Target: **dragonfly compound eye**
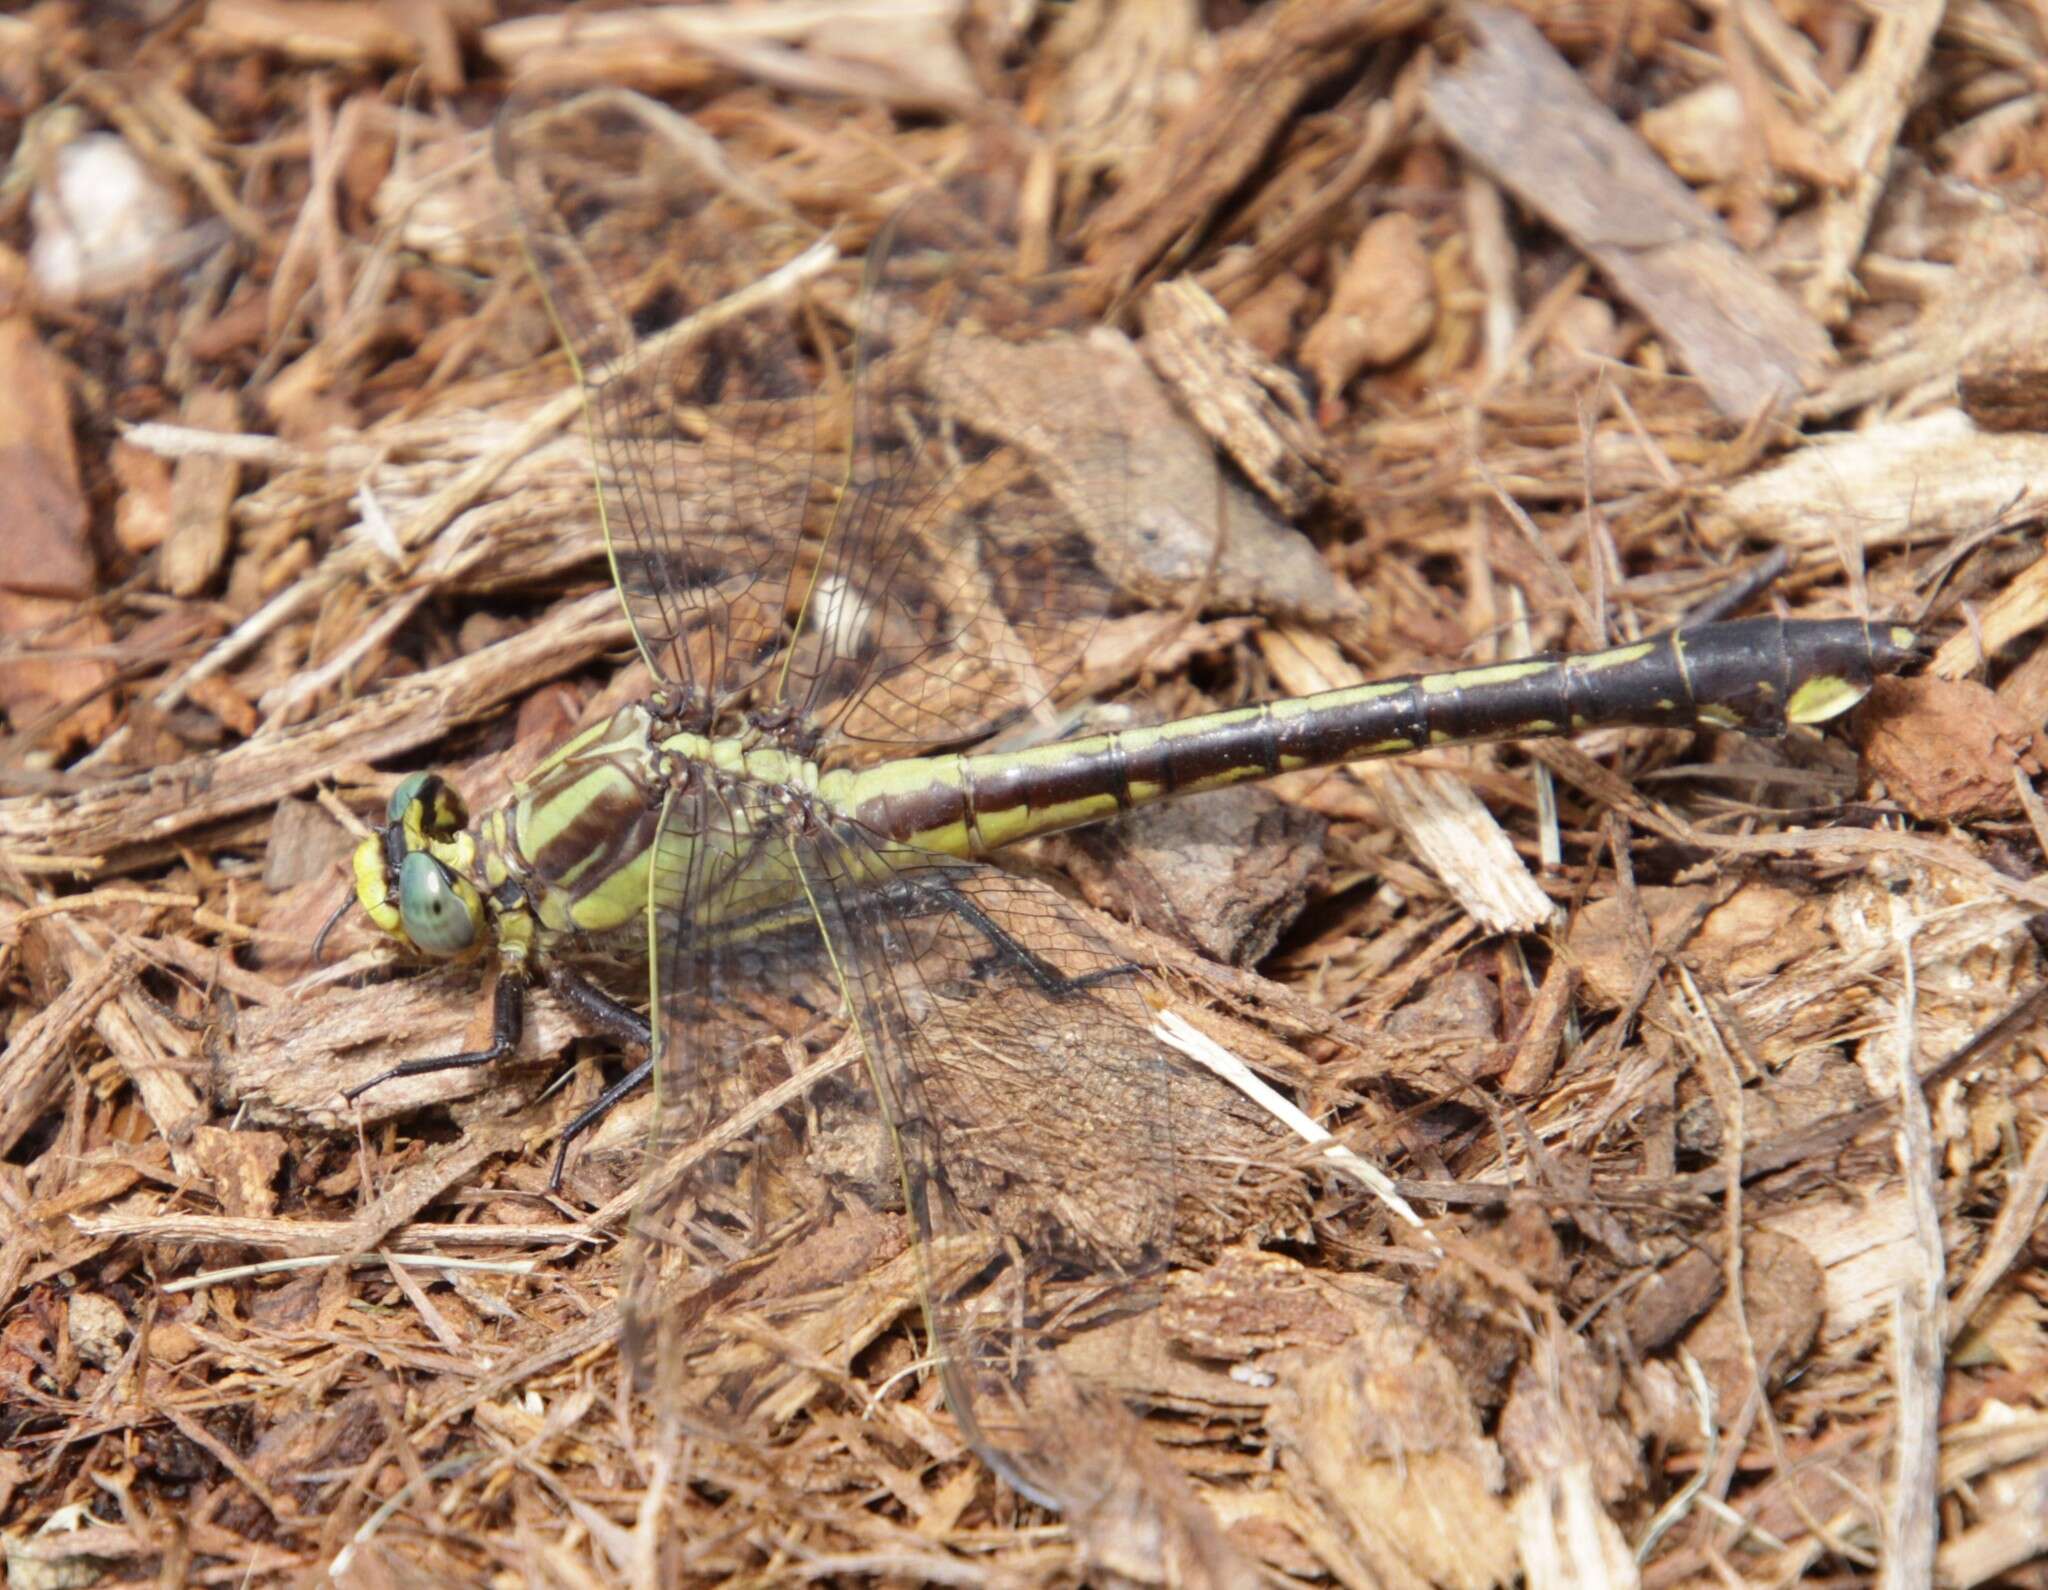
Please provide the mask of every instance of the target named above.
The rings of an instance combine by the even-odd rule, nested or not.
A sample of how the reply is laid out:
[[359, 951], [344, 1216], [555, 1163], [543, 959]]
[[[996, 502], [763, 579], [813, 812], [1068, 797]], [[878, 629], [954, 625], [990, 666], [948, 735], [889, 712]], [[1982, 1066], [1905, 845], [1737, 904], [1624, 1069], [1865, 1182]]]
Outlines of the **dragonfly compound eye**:
[[432, 779], [432, 775], [422, 772], [416, 772], [403, 779], [392, 792], [387, 807], [387, 822], [393, 825], [401, 824], [412, 803], [420, 800]]
[[404, 826], [417, 807], [419, 826], [426, 835], [439, 839], [448, 838], [467, 824], [467, 812], [459, 796], [437, 775], [416, 771], [404, 779], [394, 789], [387, 807], [387, 823], [394, 827]]
[[399, 871], [399, 907], [405, 933], [417, 948], [428, 955], [451, 956], [462, 953], [475, 942], [481, 926], [481, 910], [472, 890], [454, 880], [443, 866], [430, 855], [416, 851], [406, 856]]

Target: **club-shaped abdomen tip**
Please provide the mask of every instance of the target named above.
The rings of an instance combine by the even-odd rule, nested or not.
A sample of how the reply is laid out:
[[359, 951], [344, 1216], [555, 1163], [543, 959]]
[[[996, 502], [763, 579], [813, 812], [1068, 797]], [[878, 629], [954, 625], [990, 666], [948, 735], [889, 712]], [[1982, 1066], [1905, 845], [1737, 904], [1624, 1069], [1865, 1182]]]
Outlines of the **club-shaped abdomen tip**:
[[1879, 677], [1898, 672], [1920, 656], [1917, 635], [1905, 625], [1845, 622], [1815, 626], [1816, 643], [1805, 648], [1805, 667], [1799, 670], [1785, 716], [1792, 723], [1818, 724], [1842, 715], [1863, 700]]
[[1875, 674], [1889, 674], [1899, 672], [1922, 657], [1921, 639], [1911, 627], [1895, 624], [1872, 624], [1867, 626], [1872, 667]]

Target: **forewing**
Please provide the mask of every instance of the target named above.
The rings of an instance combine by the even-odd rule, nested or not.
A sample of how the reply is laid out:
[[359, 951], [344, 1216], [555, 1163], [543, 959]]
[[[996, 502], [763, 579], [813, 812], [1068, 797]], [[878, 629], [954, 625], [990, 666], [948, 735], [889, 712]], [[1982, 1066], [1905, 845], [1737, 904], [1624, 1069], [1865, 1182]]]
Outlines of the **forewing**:
[[875, 236], [858, 290], [834, 283], [796, 337], [793, 280], [813, 238], [765, 187], [748, 181], [693, 122], [631, 93], [602, 91], [508, 107], [494, 142], [537, 279], [583, 384], [601, 510], [622, 594], [649, 664], [690, 703], [780, 708], [854, 744], [905, 750], [973, 739], [1043, 700], [1077, 662], [1118, 589], [1130, 527], [1128, 440], [1106, 359], [1070, 277], [1047, 269], [1013, 226], [1023, 167], [993, 138], [965, 164], [972, 178], [942, 185], [923, 180]]
[[1077, 663], [1116, 592], [1128, 525], [1128, 442], [1102, 365], [1074, 278], [1038, 267], [1012, 225], [1021, 180], [1019, 164], [990, 148], [966, 161], [971, 180], [924, 187], [894, 214], [870, 246], [859, 302], [853, 440], [843, 487], [803, 602], [784, 699], [851, 742], [906, 750], [974, 738], [1040, 702]]
[[815, 240], [770, 191], [745, 179], [695, 123], [635, 94], [603, 89], [567, 97], [515, 100], [499, 118], [493, 152], [516, 209], [519, 233], [548, 309], [582, 383], [599, 503], [616, 579], [643, 652], [658, 677], [690, 701], [714, 705], [748, 688], [776, 659], [813, 488], [817, 399], [791, 330], [795, 259]]

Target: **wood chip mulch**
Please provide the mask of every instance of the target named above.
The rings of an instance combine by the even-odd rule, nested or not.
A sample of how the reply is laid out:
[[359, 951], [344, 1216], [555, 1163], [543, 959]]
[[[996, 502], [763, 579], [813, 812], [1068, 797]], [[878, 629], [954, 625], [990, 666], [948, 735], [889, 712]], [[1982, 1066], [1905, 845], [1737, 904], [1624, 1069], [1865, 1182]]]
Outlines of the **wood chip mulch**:
[[[2048, 556], [2048, 11], [2016, 1], [1523, 7], [1350, 0], [502, 7], [489, 0], [50, 0], [0, 17], [0, 1529], [8, 1585], [892, 1583], [2048, 1585], [2048, 800]], [[1901, 621], [1930, 653], [1839, 725], [1776, 742], [1627, 730], [1301, 773], [1038, 844], [1024, 860], [1146, 966], [1175, 1016], [1238, 1056], [1330, 1138], [1273, 1155], [1271, 1215], [1177, 1257], [1153, 1308], [1066, 1365], [1122, 1392], [1090, 1431], [1107, 1463], [1093, 1505], [1036, 1506], [977, 1459], [928, 1367], [903, 1213], [822, 1155], [754, 1293], [694, 1321], [725, 1364], [775, 1363], [742, 1444], [668, 1440], [619, 1343], [641, 1114], [629, 1104], [547, 1185], [559, 1129], [634, 1060], [543, 992], [510, 1061], [339, 1097], [400, 1058], [476, 1048], [490, 1028], [482, 968], [408, 969], [358, 911], [312, 949], [399, 777], [441, 767], [479, 810], [570, 732], [645, 694], [595, 523], [579, 405], [492, 188], [492, 115], [539, 79], [646, 96], [691, 117], [769, 204], [829, 240], [807, 310], [822, 326], [850, 300], [861, 248], [921, 178], [971, 167], [985, 123], [1007, 127], [1040, 247], [1077, 261], [1080, 306], [1121, 340], [1162, 462], [1144, 476], [1148, 561], [1064, 696], [1159, 720], [1386, 676], [1651, 635], [1708, 609]], [[793, 1083], [787, 1119], [837, 1141], [828, 1109]], [[823, 1076], [833, 1033], [787, 1035]]]

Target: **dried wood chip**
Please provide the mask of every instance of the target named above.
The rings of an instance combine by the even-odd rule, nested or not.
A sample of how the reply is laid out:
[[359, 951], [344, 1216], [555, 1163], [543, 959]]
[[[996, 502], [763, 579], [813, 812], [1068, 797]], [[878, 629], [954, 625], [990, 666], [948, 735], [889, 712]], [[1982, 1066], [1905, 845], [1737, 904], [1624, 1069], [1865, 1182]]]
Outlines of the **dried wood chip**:
[[1858, 712], [1866, 769], [1905, 810], [1923, 821], [1949, 821], [2016, 816], [2023, 810], [2014, 783], [2015, 771], [2037, 779], [2048, 761], [2048, 743], [2037, 729], [1984, 686], [1971, 680], [1882, 679]]
[[1644, 140], [1685, 182], [1699, 184], [1727, 181], [1743, 169], [1753, 155], [1745, 141], [1753, 129], [1739, 87], [1724, 78], [1645, 111], [1637, 125]]
[[412, 8], [351, 0], [209, 0], [201, 24], [206, 43], [223, 53], [253, 49], [276, 52], [288, 58], [336, 64], [376, 61], [405, 64], [417, 61], [419, 54], [417, 36], [404, 20], [416, 11], [432, 13], [437, 7]]
[[824, 4], [799, 6], [677, 5], [630, 8], [616, 12], [520, 17], [484, 29], [481, 43], [486, 54], [514, 76], [544, 73], [552, 80], [644, 88], [700, 89], [717, 77], [735, 73], [802, 92], [846, 95], [919, 110], [945, 109], [959, 112], [975, 104], [978, 86], [956, 36], [961, 0], [915, 0], [878, 6], [857, 0], [829, 0]]
[[1316, 379], [1320, 401], [1325, 411], [1334, 410], [1346, 385], [1362, 370], [1395, 364], [1423, 345], [1436, 322], [1437, 302], [1434, 276], [1418, 223], [1406, 212], [1393, 212], [1373, 219], [1338, 272], [1328, 308], [1301, 340], [1301, 361]]
[[1424, 0], [1285, 0], [1237, 28], [1225, 41], [1193, 101], [1172, 121], [1151, 161], [1089, 220], [1086, 256], [1104, 275], [1103, 297], [1118, 297], [1164, 256], [1204, 229], [1215, 212], [1266, 155], [1271, 142], [1314, 88], [1349, 71], [1358, 51], [1415, 23], [1434, 9]]
[[1141, 349], [1149, 363], [1206, 434], [1231, 457], [1286, 518], [1295, 519], [1319, 506], [1331, 493], [1337, 473], [1297, 380], [1248, 343], [1211, 297], [1192, 279], [1183, 277], [1156, 285], [1140, 299], [1139, 310], [1145, 334]]
[[102, 1294], [75, 1290], [66, 1296], [66, 1326], [72, 1349], [81, 1360], [104, 1369], [118, 1365], [125, 1352], [125, 1341], [130, 1328], [118, 1305]]
[[[2048, 289], [2042, 278], [2048, 258], [2048, 221], [2026, 207], [2007, 203], [1991, 190], [1942, 181], [1910, 165], [1899, 172], [1873, 252], [1859, 268], [1889, 288], [1891, 317], [1910, 305], [1915, 312], [1899, 331], [1882, 336], [1869, 358], [1836, 371], [1794, 410], [1804, 418], [1828, 418], [1866, 405], [1939, 392], [1971, 369], [1998, 370], [2010, 355], [2022, 359], [2048, 345]], [[1799, 264], [1809, 265], [1812, 242], [1802, 237]]]
[[[191, 597], [206, 589], [218, 575], [230, 545], [230, 513], [239, 490], [240, 469], [227, 453], [194, 453], [180, 459], [174, 467], [170, 500], [171, 527], [159, 560], [159, 583], [170, 596]], [[182, 423], [195, 429], [234, 433], [240, 430], [239, 400], [231, 389], [197, 389], [187, 396], [181, 415]]]
[[1257, 353], [1269, 360], [1277, 361], [1292, 356], [1297, 346], [1296, 325], [1314, 295], [1309, 283], [1297, 274], [1287, 273], [1278, 275], [1232, 310], [1231, 319], [1234, 327]]
[[1825, 1285], [1821, 1266], [1802, 1243], [1776, 1232], [1759, 1231], [1746, 1234], [1742, 1247], [1742, 1281], [1740, 1294], [1724, 1293], [1684, 1339], [1684, 1346], [1699, 1361], [1722, 1409], [1739, 1405], [1760, 1377], [1766, 1386], [1775, 1386], [1804, 1365], [1821, 1328]]
[[1572, 959], [1560, 955], [1548, 968], [1526, 1017], [1523, 1030], [1500, 1077], [1501, 1087], [1511, 1095], [1525, 1097], [1539, 1095], [1554, 1072], [1562, 1054], [1563, 1040], [1573, 1012], [1573, 999], [1580, 983], [1581, 971]]
[[1635, 1351], [1644, 1357], [1661, 1352], [1723, 1293], [1726, 1277], [1725, 1260], [1708, 1249], [1690, 1246], [1631, 1290], [1622, 1311], [1623, 1326]]
[[255, 734], [260, 726], [258, 709], [229, 677], [215, 673], [195, 681], [187, 693], [192, 705], [209, 713], [237, 735], [245, 739]]
[[204, 1125], [195, 1132], [188, 1152], [207, 1180], [223, 1214], [235, 1217], [268, 1217], [278, 1210], [277, 1184], [291, 1143], [280, 1133], [244, 1130], [234, 1131]]
[[1624, 1007], [1635, 994], [1642, 970], [1635, 916], [1638, 906], [1648, 914], [1652, 941], [1661, 949], [1681, 952], [1687, 961], [1723, 989], [1767, 979], [1810, 950], [1824, 931], [1822, 913], [1815, 903], [1797, 890], [1760, 881], [1745, 884], [1704, 916], [1697, 931], [1681, 944], [1669, 944], [1669, 935], [1713, 898], [1713, 891], [1701, 886], [1641, 888], [1633, 900], [1619, 896], [1591, 902], [1573, 917], [1566, 950], [1580, 970], [1588, 996], [1607, 1007]]
[[1485, 1584], [1513, 1576], [1514, 1533], [1504, 1496], [1504, 1468], [1500, 1453], [1484, 1435], [1458, 1370], [1425, 1333], [1393, 1310], [1357, 1309], [1357, 1334], [1335, 1351], [1303, 1352], [1283, 1379], [1268, 1417], [1275, 1434], [1344, 1528], [1352, 1550], [1375, 1568], [1367, 1577], [1378, 1582]]
[[[1160, 1311], [1159, 1328], [1171, 1341], [1203, 1356], [1220, 1360], [1243, 1360], [1291, 1348], [1327, 1350], [1350, 1338], [1354, 1328], [1352, 1289], [1335, 1290], [1314, 1272], [1285, 1255], [1240, 1247], [1230, 1249], [1204, 1270], [1179, 1275]], [[1399, 1299], [1391, 1294], [1376, 1300], [1382, 1305], [1395, 1305]]]
[[1074, 1455], [1060, 1477], [1069, 1520], [1088, 1563], [1112, 1579], [1191, 1586], [1196, 1590], [1249, 1590], [1268, 1581], [1222, 1531], [1185, 1476], [1121, 1402], [1112, 1398], [1076, 1396], [1062, 1378], [1040, 1391], [1064, 1392], [1055, 1412], [1065, 1428], [1062, 1449]]
[[[1782, 1140], [1819, 1123], [1870, 1103], [1871, 1093], [1861, 1073], [1833, 1047], [1798, 1051], [1779, 1069], [1767, 1074], [1742, 1093], [1740, 1126], [1743, 1138], [1750, 1144]], [[1732, 1125], [1712, 1098], [1703, 1098], [1682, 1110], [1674, 1130], [1677, 1146], [1685, 1154], [1716, 1161], [1725, 1151]]]
[[1500, 1046], [1502, 1014], [1498, 986], [1490, 975], [1464, 966], [1426, 984], [1416, 998], [1394, 1010], [1382, 1023], [1381, 1032], [1388, 1040], [1412, 1048], [1427, 1044], [1450, 1054], [1447, 1069], [1464, 1078], [1493, 1074], [1505, 1058]]
[[[1211, 605], [1327, 623], [1356, 605], [1338, 585], [1311, 543], [1238, 483], [1220, 476], [1209, 443], [1176, 409], [1129, 339], [1105, 327], [1084, 338], [1048, 339], [1019, 347], [984, 339], [969, 357], [949, 359], [940, 384], [943, 397], [991, 434], [1015, 440], [1054, 465], [1053, 476], [1080, 528], [1112, 548], [1108, 561], [1135, 593], [1169, 608], [1206, 587]], [[1106, 467], [1120, 470], [1123, 478], [1110, 493], [1087, 477], [1087, 470]], [[1115, 434], [1105, 438], [1099, 428], [1112, 415]], [[1094, 392], [1102, 398], [1081, 401], [1074, 395]]]
[[[1573, 1476], [1573, 1483], [1587, 1483], [1600, 1502], [1611, 1506], [1641, 1483], [1635, 1440], [1619, 1409], [1620, 1376], [1579, 1338], [1554, 1333], [1544, 1338], [1531, 1358], [1519, 1366], [1497, 1424], [1500, 1454], [1523, 1476]], [[1591, 1577], [1583, 1571], [1568, 1571], [1564, 1582], [1585, 1583]], [[1588, 1542], [1574, 1542], [1574, 1555], [1589, 1551]], [[1612, 1521], [1602, 1512], [1600, 1520], [1612, 1530]]]
[[[1937, 678], [1965, 678], [1977, 674], [1990, 659], [2002, 655], [2018, 640], [2048, 626], [2048, 555], [2036, 557], [2002, 590], [1973, 614], [1973, 622], [1940, 648], [1927, 671]], [[2000, 698], [2036, 724], [2048, 718], [2048, 713], [2034, 710], [2048, 692], [2048, 682], [2027, 677], [2044, 666], [2043, 649], [2039, 648], [1999, 684]]]
[[1718, 221], [1636, 135], [1599, 102], [1530, 22], [1512, 12], [1478, 4], [1464, 9], [1475, 47], [1456, 69], [1438, 76], [1426, 90], [1429, 109], [1452, 140], [1507, 188], [1579, 246], [1659, 332], [1723, 414], [1738, 420], [1799, 394], [1820, 375], [1831, 355], [1831, 342], [1823, 326], [1734, 247]]
[[0, 321], [0, 505], [0, 588], [43, 596], [81, 599], [93, 591], [96, 569], [85, 535], [88, 516], [70, 424], [70, 409], [60, 362], [45, 349], [30, 319], [16, 315]]
[[264, 886], [275, 893], [318, 879], [333, 885], [336, 863], [345, 859], [354, 845], [353, 838], [316, 801], [295, 799], [280, 802], [272, 822], [263, 875]]
[[2048, 432], [2048, 349], [2037, 346], [2007, 350], [1999, 356], [1974, 358], [1966, 363], [1958, 376], [1957, 397], [1960, 408], [1980, 429], [1989, 432]]
[[108, 458], [119, 492], [115, 507], [115, 535], [123, 551], [140, 557], [158, 548], [170, 533], [172, 464], [157, 455], [124, 441], [115, 443]]
[[1085, 899], [1102, 910], [1132, 911], [1145, 926], [1193, 944], [1211, 959], [1228, 965], [1251, 966], [1262, 961], [1299, 913], [1323, 865], [1324, 819], [1282, 802], [1268, 791], [1240, 788], [1140, 809], [1117, 823], [1077, 831], [1066, 840], [1072, 871]]
[[0, 643], [19, 637], [27, 643], [16, 657], [0, 663], [0, 708], [16, 731], [33, 734], [42, 754], [61, 757], [80, 742], [95, 743], [103, 739], [114, 723], [114, 706], [103, 692], [114, 675], [111, 665], [98, 659], [112, 643], [112, 633], [96, 614], [79, 614], [74, 601], [22, 595], [0, 586]]
[[1078, 175], [1100, 171], [1122, 174], [1142, 169], [1152, 156], [1162, 120], [1183, 105], [1195, 87], [1193, 75], [1204, 40], [1198, 9], [1191, 5], [1074, 6], [1058, 17], [1046, 38], [1043, 65], [1059, 68], [1050, 74], [1046, 126], [1057, 131], [1066, 157]]
[[2032, 497], [2048, 474], [2048, 436], [2026, 433], [1990, 434], [1977, 429], [1961, 411], [1950, 407], [1914, 418], [1815, 438], [1783, 462], [1702, 494], [1698, 528], [1710, 545], [1722, 548], [1745, 538], [1798, 550], [1876, 547], [1943, 534], [1968, 534]]
[[1859, 1186], [1854, 1197], [1830, 1197], [1767, 1217], [1762, 1230], [1797, 1243], [1807, 1258], [1818, 1263], [1825, 1279], [1818, 1292], [1820, 1327], [1828, 1339], [1839, 1339], [1890, 1311], [1898, 1288], [1920, 1272], [1920, 1258], [1915, 1250], [1907, 1194], [1897, 1182], [1888, 1179]]

